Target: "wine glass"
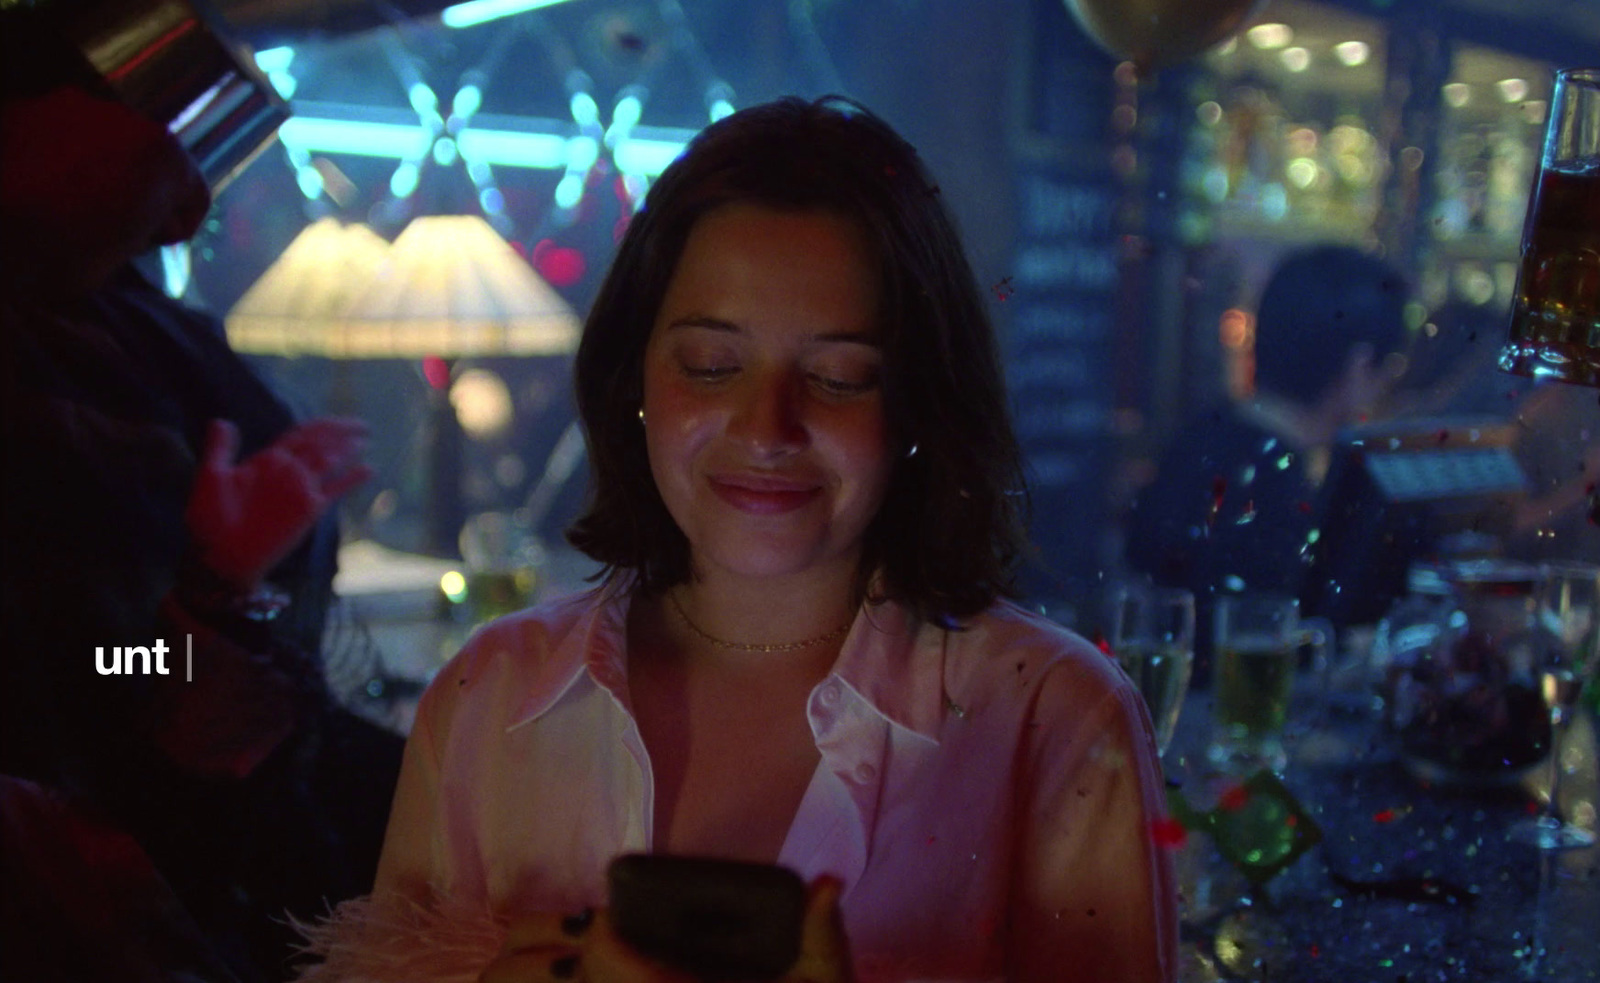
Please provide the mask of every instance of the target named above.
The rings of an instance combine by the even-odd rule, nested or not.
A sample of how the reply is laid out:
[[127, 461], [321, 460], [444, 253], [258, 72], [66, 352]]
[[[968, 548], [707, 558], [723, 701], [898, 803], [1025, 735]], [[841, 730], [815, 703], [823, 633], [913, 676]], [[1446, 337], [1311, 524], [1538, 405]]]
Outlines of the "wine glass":
[[1510, 833], [1513, 840], [1548, 850], [1588, 846], [1597, 840], [1593, 832], [1563, 821], [1559, 813], [1560, 782], [1565, 770], [1560, 759], [1562, 742], [1580, 694], [1600, 655], [1600, 566], [1577, 563], [1553, 563], [1542, 568], [1538, 615], [1541, 623], [1560, 640], [1539, 671], [1541, 692], [1550, 714], [1551, 728], [1550, 773], [1548, 798], [1543, 816], [1513, 826]]
[[1195, 618], [1194, 596], [1186, 590], [1126, 584], [1112, 591], [1112, 648], [1121, 667], [1134, 682], [1144, 699], [1156, 732], [1158, 753], [1164, 753], [1172, 737], [1193, 670]]

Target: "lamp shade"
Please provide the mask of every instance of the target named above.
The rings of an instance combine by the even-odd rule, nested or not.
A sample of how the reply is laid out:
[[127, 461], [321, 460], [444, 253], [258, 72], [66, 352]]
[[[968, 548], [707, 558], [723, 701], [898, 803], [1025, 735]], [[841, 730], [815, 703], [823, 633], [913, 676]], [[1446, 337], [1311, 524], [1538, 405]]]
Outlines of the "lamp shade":
[[343, 225], [332, 217], [320, 219], [302, 231], [237, 302], [225, 318], [229, 342], [236, 350], [252, 354], [340, 356], [340, 320], [361, 290], [367, 285], [389, 252], [390, 245], [367, 226], [360, 224]]
[[397, 237], [386, 256], [335, 327], [328, 353], [337, 357], [394, 358], [549, 355], [574, 351], [582, 325], [569, 305], [480, 216], [436, 215], [416, 217]]
[[325, 218], [307, 228], [244, 295], [227, 316], [229, 339], [237, 350], [258, 354], [305, 355], [353, 359], [546, 355], [572, 352], [582, 326], [574, 311], [480, 216], [442, 215], [416, 217], [390, 245], [364, 225], [343, 225]]

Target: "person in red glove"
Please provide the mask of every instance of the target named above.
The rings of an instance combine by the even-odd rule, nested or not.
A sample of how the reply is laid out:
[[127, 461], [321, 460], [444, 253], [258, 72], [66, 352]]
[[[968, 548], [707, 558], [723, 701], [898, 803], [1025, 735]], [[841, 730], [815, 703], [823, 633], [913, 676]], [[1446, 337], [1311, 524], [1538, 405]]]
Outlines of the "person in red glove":
[[[324, 683], [320, 649], [337, 548], [333, 503], [371, 473], [360, 461], [366, 426], [348, 418], [299, 421], [228, 346], [215, 318], [174, 301], [144, 279], [134, 261], [141, 253], [192, 236], [209, 208], [211, 194], [194, 163], [165, 127], [124, 105], [75, 49], [32, 12], [9, 10], [0, 15], [0, 406], [5, 435], [0, 594], [0, 771], [56, 790], [135, 837], [242, 981], [282, 978], [290, 951], [283, 913], [307, 915], [370, 886], [399, 759], [400, 740], [338, 708]], [[97, 672], [96, 651], [158, 644], [167, 647], [166, 673]]]

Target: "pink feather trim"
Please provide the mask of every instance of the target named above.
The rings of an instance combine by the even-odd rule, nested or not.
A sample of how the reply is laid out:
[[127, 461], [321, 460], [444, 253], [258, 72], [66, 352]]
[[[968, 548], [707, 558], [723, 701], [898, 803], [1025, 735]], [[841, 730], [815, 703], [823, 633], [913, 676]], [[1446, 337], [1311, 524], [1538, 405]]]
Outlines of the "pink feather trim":
[[506, 925], [485, 908], [450, 899], [420, 901], [398, 894], [355, 898], [341, 903], [325, 918], [310, 923], [294, 920], [294, 927], [307, 939], [301, 950], [323, 960], [300, 971], [298, 983], [475, 983], [483, 969], [499, 954], [506, 935]]

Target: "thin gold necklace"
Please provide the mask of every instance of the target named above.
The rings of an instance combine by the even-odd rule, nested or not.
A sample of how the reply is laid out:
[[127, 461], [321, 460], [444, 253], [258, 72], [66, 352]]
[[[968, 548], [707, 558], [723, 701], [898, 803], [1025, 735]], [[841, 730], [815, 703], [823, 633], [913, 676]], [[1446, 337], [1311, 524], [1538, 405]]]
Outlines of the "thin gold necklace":
[[669, 591], [667, 596], [674, 609], [683, 622], [695, 635], [717, 647], [736, 651], [770, 653], [792, 651], [811, 647], [832, 641], [845, 635], [853, 623], [849, 621], [826, 633], [807, 640], [778, 644], [768, 644], [733, 642], [718, 638], [701, 629], [686, 613], [674, 593]]

